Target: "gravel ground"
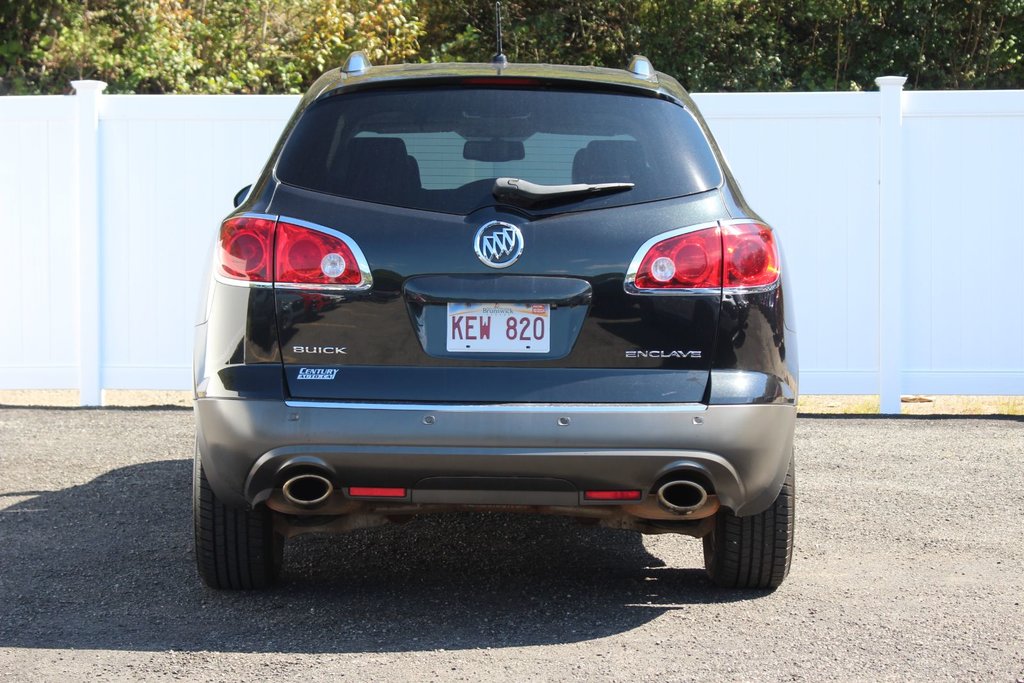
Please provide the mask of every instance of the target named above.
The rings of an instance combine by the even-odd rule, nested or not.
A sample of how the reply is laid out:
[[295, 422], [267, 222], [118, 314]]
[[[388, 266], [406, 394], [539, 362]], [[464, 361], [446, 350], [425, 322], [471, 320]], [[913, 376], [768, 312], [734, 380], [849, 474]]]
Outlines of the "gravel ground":
[[699, 541], [586, 528], [561, 520], [495, 515], [450, 516], [336, 537], [304, 537], [289, 543], [284, 584], [276, 591], [254, 594], [217, 593], [201, 587], [194, 572], [190, 529], [191, 415], [187, 410], [0, 409], [0, 680], [303, 680], [315, 678], [358, 680], [823, 680], [1024, 680], [1024, 423], [1018, 419], [931, 419], [801, 418], [798, 423], [798, 527], [793, 572], [776, 593], [719, 591], [704, 579]]

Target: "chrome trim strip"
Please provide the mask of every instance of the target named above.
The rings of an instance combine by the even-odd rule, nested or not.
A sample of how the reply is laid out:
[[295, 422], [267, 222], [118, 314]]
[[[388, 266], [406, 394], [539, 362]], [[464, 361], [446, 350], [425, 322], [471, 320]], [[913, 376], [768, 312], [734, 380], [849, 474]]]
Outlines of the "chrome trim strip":
[[[231, 286], [252, 288], [269, 289], [274, 287], [273, 282], [268, 282], [241, 280], [236, 280], [215, 272], [214, 278], [218, 283]], [[219, 262], [217, 265], [219, 269]]]
[[548, 404], [529, 403], [509, 404], [430, 404], [396, 403], [339, 402], [296, 400], [286, 400], [284, 405], [294, 408], [310, 408], [409, 411], [452, 413], [464, 412], [477, 413], [505, 413], [509, 412], [532, 413], [580, 413], [625, 412], [648, 413], [655, 412], [670, 413], [677, 412], [682, 413], [707, 411], [708, 406], [694, 403], [670, 404]]
[[241, 212], [241, 213], [230, 215], [222, 221], [222, 223], [237, 218], [253, 218], [269, 220], [277, 222], [279, 216], [275, 214], [268, 214], [253, 212]]
[[779, 285], [779, 280], [777, 280], [769, 285], [765, 285], [754, 287], [736, 287], [726, 288], [722, 290], [724, 296], [753, 294], [769, 292], [775, 290]]
[[275, 283], [273, 288], [281, 290], [297, 290], [314, 291], [337, 292], [354, 292], [367, 291], [372, 286], [368, 284], [352, 285], [327, 284], [307, 283]]

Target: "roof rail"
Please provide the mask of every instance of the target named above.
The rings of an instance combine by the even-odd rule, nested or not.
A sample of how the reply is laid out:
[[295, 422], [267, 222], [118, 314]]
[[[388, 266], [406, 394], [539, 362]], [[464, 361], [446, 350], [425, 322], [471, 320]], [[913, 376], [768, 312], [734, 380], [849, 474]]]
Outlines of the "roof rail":
[[654, 67], [648, 58], [642, 55], [634, 55], [631, 60], [628, 67], [628, 71], [632, 73], [636, 77], [648, 80], [656, 80]]
[[372, 65], [365, 53], [362, 51], [353, 51], [345, 62], [342, 71], [348, 74], [356, 74], [361, 73], [369, 69]]

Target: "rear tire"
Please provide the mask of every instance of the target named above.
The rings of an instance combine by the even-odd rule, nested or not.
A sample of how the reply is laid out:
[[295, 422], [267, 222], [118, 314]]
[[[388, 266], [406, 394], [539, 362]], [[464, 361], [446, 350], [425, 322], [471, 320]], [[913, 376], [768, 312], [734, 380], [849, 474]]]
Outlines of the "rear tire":
[[194, 462], [193, 485], [193, 510], [195, 537], [195, 551], [198, 571], [204, 583], [211, 588], [236, 590], [265, 588], [275, 583], [280, 573], [284, 542], [282, 536], [274, 532], [271, 512], [264, 505], [251, 510], [228, 507], [219, 501], [207, 480], [197, 448]]
[[788, 575], [792, 559], [795, 519], [795, 467], [792, 459], [780, 494], [768, 509], [758, 514], [746, 517], [739, 517], [724, 509], [717, 514], [712, 532], [703, 539], [706, 572], [713, 582], [721, 587], [754, 589], [777, 588]]

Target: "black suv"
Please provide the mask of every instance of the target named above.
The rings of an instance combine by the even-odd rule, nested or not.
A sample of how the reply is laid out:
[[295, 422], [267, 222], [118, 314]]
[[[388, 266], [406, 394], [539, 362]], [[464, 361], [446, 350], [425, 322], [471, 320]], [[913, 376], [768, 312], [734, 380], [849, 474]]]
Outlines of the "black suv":
[[777, 235], [747, 206], [694, 102], [677, 82], [637, 56], [626, 70], [551, 65], [453, 64], [373, 66], [358, 52], [343, 67], [324, 74], [304, 96], [258, 180], [220, 227], [195, 344], [195, 411], [198, 428], [194, 496], [197, 562], [203, 581], [218, 589], [268, 586], [279, 574], [284, 538], [304, 532], [344, 531], [441, 511], [495, 510], [571, 516], [642, 533], [677, 533], [703, 539], [707, 572], [717, 585], [776, 588], [789, 572], [794, 528], [793, 440], [797, 383], [795, 338]]

